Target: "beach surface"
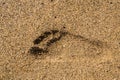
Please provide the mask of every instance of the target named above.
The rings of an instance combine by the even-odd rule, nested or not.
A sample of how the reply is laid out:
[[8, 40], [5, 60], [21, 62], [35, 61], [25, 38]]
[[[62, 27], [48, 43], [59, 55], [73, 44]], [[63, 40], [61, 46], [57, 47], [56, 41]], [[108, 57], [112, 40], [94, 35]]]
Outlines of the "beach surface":
[[[0, 0], [0, 80], [120, 80], [120, 0]], [[36, 51], [30, 51], [31, 47], [42, 47], [48, 50], [39, 53], [40, 50]], [[51, 33], [42, 37], [46, 39], [40, 40], [40, 36], [46, 32]], [[57, 30], [56, 34], [52, 33], [53, 30]], [[34, 40], [39, 38], [38, 44]], [[54, 37], [57, 40], [53, 40]]]

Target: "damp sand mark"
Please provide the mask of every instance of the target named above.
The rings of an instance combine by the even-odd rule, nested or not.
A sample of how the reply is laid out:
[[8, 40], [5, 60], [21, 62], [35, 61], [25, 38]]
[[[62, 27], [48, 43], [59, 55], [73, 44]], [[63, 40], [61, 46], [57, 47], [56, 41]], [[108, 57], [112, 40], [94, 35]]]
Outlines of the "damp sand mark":
[[99, 47], [104, 48], [102, 47], [106, 44], [105, 43], [99, 40], [92, 40], [83, 36], [79, 35], [75, 35], [70, 33], [66, 31], [56, 30], [49, 30], [51, 31], [47, 31], [42, 34], [36, 39], [33, 41], [34, 45], [34, 46], [43, 42], [44, 40], [45, 39], [51, 35], [53, 35], [53, 36], [57, 34], [58, 32], [59, 36], [55, 37], [54, 37], [46, 42], [46, 46], [43, 48], [35, 47], [31, 47], [29, 50], [31, 54], [38, 55], [38, 54], [41, 55], [44, 53], [48, 53], [48, 48], [53, 44], [59, 41], [60, 39], [61, 41], [61, 38], [67, 35], [72, 36], [74, 36], [76, 38], [80, 39], [80, 40], [88, 43], [92, 45], [96, 45], [94, 46]]
[[54, 35], [53, 36], [57, 33], [61, 34], [60, 35], [54, 38], [54, 36], [52, 39], [48, 40], [47, 44], [46, 42], [46, 47], [45, 48], [33, 47], [30, 48], [29, 51], [31, 54], [38, 55], [39, 54], [40, 55], [44, 53], [48, 53], [48, 48], [54, 43], [55, 43], [61, 39], [61, 38], [66, 34], [58, 30], [49, 30], [51, 31], [47, 31], [40, 35], [38, 38], [33, 41], [34, 45], [34, 46], [43, 42], [45, 38], [49, 37], [50, 35]]
[[45, 31], [47, 32], [45, 32], [36, 39], [33, 41], [34, 45], [39, 44], [41, 42], [50, 35], [51, 35], [51, 32]]
[[31, 47], [29, 51], [30, 53], [31, 54], [36, 55], [40, 54], [38, 55], [42, 55], [42, 53], [46, 53], [49, 52], [45, 49], [44, 49], [37, 47]]

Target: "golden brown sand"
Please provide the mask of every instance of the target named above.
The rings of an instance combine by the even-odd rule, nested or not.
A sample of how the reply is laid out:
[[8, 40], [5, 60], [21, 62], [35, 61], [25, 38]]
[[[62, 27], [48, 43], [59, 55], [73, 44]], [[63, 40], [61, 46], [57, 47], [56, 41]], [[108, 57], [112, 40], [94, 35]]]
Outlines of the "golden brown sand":
[[[0, 0], [0, 80], [120, 80], [120, 0]], [[33, 56], [35, 55], [30, 54], [29, 49], [34, 46], [33, 41], [45, 31], [53, 30], [57, 30], [64, 31], [69, 32], [69, 35], [65, 36], [58, 41], [52, 44], [48, 49], [48, 53], [41, 55]], [[63, 30], [63, 26], [65, 29]]]

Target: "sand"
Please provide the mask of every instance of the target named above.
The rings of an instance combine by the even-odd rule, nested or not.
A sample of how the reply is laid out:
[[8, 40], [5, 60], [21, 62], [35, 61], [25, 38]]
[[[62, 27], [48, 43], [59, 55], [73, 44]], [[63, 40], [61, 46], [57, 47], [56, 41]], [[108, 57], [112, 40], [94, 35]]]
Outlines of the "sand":
[[[120, 0], [0, 0], [0, 80], [120, 80]], [[36, 46], [33, 42], [39, 36], [46, 31], [50, 31], [51, 30], [55, 30], [64, 31], [69, 33], [58, 41], [54, 43], [48, 47], [48, 53], [42, 53], [42, 55], [35, 55], [30, 53], [29, 49], [34, 46]], [[43, 42], [37, 46], [45, 46], [47, 39], [53, 39], [53, 34]]]

